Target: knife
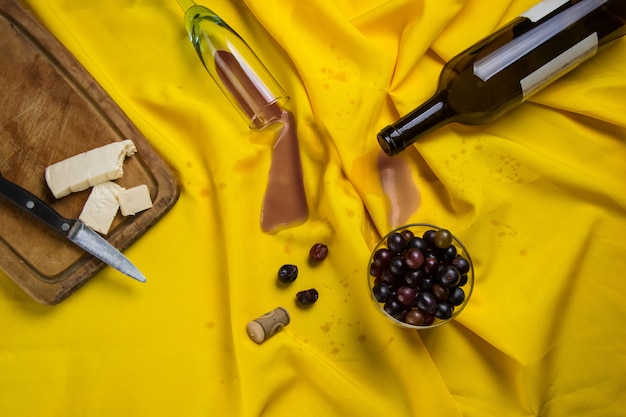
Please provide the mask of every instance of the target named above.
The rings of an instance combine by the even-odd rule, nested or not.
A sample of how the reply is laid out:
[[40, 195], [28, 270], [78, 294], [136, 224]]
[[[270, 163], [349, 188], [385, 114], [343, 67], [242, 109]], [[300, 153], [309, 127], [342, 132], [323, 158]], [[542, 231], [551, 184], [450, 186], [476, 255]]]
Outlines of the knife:
[[62, 216], [42, 200], [27, 190], [8, 180], [0, 174], [0, 195], [21, 209], [27, 212], [67, 238], [77, 246], [121, 272], [141, 282], [145, 282], [146, 278], [123, 254], [102, 237], [78, 219], [67, 219]]

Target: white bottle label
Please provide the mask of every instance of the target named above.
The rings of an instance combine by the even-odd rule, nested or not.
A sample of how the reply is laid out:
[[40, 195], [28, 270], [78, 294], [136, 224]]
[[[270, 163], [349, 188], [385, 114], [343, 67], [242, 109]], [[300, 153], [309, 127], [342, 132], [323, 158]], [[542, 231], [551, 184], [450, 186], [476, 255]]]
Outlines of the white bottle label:
[[545, 0], [540, 3], [534, 6], [519, 16], [527, 18], [533, 22], [535, 22], [550, 14], [552, 12], [570, 0]]
[[598, 48], [598, 37], [595, 32], [577, 44], [542, 66], [521, 80], [520, 83], [522, 90], [522, 96], [524, 100], [566, 73], [573, 69], [585, 60], [594, 56]]

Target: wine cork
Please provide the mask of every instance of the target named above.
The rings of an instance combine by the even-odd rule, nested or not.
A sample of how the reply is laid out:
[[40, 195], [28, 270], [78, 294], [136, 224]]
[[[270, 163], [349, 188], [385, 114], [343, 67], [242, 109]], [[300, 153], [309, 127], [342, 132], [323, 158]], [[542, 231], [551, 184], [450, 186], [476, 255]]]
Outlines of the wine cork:
[[258, 344], [262, 343], [282, 329], [284, 327], [290, 323], [290, 316], [286, 309], [279, 307], [249, 322], [246, 327], [248, 335], [252, 340]]

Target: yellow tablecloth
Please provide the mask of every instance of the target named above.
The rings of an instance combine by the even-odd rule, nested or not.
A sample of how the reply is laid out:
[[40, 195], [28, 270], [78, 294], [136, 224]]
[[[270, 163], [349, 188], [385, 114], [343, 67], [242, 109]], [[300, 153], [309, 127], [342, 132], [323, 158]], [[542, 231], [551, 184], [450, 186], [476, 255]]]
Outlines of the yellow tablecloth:
[[[112, 96], [174, 170], [182, 192], [176, 207], [125, 252], [149, 279], [143, 286], [108, 268], [58, 306], [38, 306], [5, 276], [0, 274], [0, 415], [7, 417], [56, 416], [472, 416], [626, 416], [626, 70], [626, 38], [618, 42], [502, 119], [483, 127], [449, 126], [422, 140], [399, 157], [407, 163], [414, 185], [396, 197], [401, 205], [408, 194], [420, 197], [411, 215], [399, 220], [379, 180], [376, 162], [380, 152], [374, 136], [379, 130], [429, 97], [444, 61], [533, 5], [534, 1], [435, 0], [282, 0], [259, 0], [198, 2], [214, 10], [245, 38], [288, 92], [297, 125], [309, 211], [307, 222], [275, 233], [262, 233], [259, 220], [271, 157], [271, 143], [252, 135], [203, 69], [186, 35], [182, 11], [174, 0], [28, 0], [23, 3], [45, 24]], [[420, 333], [394, 327], [372, 307], [365, 281], [369, 254], [378, 235], [391, 229], [395, 220], [436, 223], [450, 229], [468, 246], [475, 264], [476, 284], [470, 304], [453, 324]], [[279, 305], [291, 312], [291, 324], [260, 346], [247, 338], [246, 323]], [[285, 289], [276, 285], [276, 272], [284, 262], [300, 265], [299, 279]], [[329, 257], [315, 269], [306, 263], [309, 247], [318, 241], [329, 245]], [[313, 286], [321, 293], [318, 302], [307, 310], [296, 307], [294, 293]]]

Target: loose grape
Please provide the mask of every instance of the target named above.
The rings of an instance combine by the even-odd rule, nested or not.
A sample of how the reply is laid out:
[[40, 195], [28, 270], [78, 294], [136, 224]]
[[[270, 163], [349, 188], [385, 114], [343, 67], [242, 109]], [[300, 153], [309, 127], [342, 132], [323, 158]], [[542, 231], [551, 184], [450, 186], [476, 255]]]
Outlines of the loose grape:
[[279, 268], [278, 273], [278, 278], [280, 282], [285, 283], [289, 283], [294, 282], [298, 275], [298, 269], [296, 265], [289, 264], [285, 264]]
[[314, 303], [318, 300], [319, 296], [319, 295], [318, 291], [314, 288], [306, 290], [302, 291], [301, 291], [296, 294], [296, 298], [299, 303], [303, 305], [310, 305]]
[[464, 286], [468, 281], [468, 275], [466, 274], [461, 276], [458, 284], [456, 285], [460, 286]]
[[445, 229], [440, 229], [435, 232], [433, 239], [435, 246], [441, 249], [449, 247], [452, 243], [453, 239], [452, 234], [449, 230]]
[[328, 248], [326, 244], [320, 243], [315, 243], [311, 248], [309, 254], [309, 260], [314, 263], [318, 263], [322, 261], [327, 257], [328, 253]]

